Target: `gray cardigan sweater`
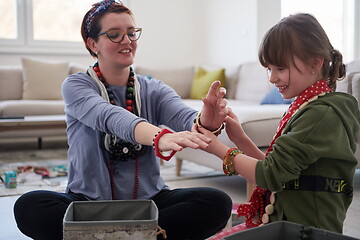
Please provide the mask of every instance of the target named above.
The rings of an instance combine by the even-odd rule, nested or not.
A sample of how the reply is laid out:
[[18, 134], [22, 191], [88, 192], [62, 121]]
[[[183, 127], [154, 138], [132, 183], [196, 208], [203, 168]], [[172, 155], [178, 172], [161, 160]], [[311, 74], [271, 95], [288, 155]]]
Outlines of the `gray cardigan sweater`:
[[[142, 76], [136, 76], [140, 84], [141, 108], [140, 118], [124, 109], [125, 103], [125, 87], [111, 86], [117, 107], [105, 101], [100, 95], [100, 91], [95, 81], [86, 73], [78, 73], [67, 77], [62, 86], [62, 92], [65, 103], [65, 108], [69, 149], [68, 154], [69, 163], [68, 170], [68, 181], [67, 192], [81, 193], [93, 200], [111, 200], [111, 189], [109, 173], [109, 157], [104, 145], [104, 139], [105, 133], [115, 135], [119, 138], [129, 142], [135, 143], [134, 128], [139, 122], [146, 121], [154, 125], [165, 125], [176, 131], [190, 130], [197, 112], [185, 105], [173, 89], [158, 80]], [[155, 156], [152, 146], [147, 146], [145, 154], [139, 157], [139, 180], [138, 199], [149, 199], [163, 189], [168, 188], [160, 176], [159, 160]], [[114, 171], [115, 179], [116, 199], [132, 199], [135, 181], [135, 160], [117, 161]]]

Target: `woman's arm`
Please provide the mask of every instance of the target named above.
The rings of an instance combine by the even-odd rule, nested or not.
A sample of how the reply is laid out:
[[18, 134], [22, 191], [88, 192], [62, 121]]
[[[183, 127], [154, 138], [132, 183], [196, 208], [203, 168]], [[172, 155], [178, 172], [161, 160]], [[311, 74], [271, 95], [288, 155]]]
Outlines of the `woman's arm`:
[[[164, 134], [159, 140], [158, 147], [160, 151], [170, 151], [174, 150], [176, 151], [180, 151], [184, 148], [188, 147], [196, 149], [201, 148], [207, 148], [212, 139], [204, 135], [199, 133], [186, 131], [178, 132]], [[140, 143], [140, 144], [152, 146], [155, 135], [162, 129], [144, 121], [143, 122], [139, 122], [136, 126], [134, 131], [135, 137], [136, 142]]]
[[[145, 145], [152, 146], [155, 135], [162, 129], [150, 123], [147, 119], [141, 118], [131, 113], [125, 109], [113, 105], [104, 100], [99, 94], [97, 84], [87, 75], [83, 73], [70, 76], [63, 84], [62, 88], [66, 109], [66, 113], [91, 128], [96, 130], [115, 135], [127, 141], [136, 142]], [[172, 150], [179, 151], [186, 147], [194, 148], [207, 147], [210, 139], [199, 133], [191, 133], [186, 131], [169, 134], [165, 134], [160, 137], [157, 148], [161, 151], [168, 151]], [[195, 113], [193, 111], [188, 114]]]

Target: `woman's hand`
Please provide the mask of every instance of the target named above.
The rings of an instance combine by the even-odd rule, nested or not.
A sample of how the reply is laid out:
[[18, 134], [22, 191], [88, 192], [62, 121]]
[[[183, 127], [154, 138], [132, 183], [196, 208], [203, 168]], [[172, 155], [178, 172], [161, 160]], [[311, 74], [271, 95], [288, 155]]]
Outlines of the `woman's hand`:
[[170, 151], [174, 150], [176, 151], [180, 151], [187, 147], [195, 149], [199, 149], [199, 148], [203, 149], [208, 147], [210, 142], [211, 142], [211, 138], [208, 137], [200, 133], [196, 132], [182, 131], [183, 132], [167, 133], [161, 136], [158, 143], [158, 147], [160, 151]]
[[203, 108], [202, 106], [200, 121], [202, 126], [209, 130], [215, 130], [219, 128], [222, 124], [224, 120], [227, 115], [227, 107], [226, 109], [227, 102], [224, 98], [226, 92], [225, 88], [220, 87], [221, 83], [220, 81], [214, 81], [209, 89], [206, 97], [202, 98], [203, 104]]

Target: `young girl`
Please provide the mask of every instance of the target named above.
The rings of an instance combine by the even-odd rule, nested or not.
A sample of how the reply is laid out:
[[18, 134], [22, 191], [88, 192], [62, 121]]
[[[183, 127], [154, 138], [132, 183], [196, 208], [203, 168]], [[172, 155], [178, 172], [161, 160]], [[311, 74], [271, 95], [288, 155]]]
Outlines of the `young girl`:
[[340, 52], [334, 49], [322, 27], [314, 17], [308, 14], [296, 14], [283, 19], [266, 33], [259, 51], [259, 59], [262, 65], [267, 68], [270, 82], [275, 85], [285, 99], [296, 98], [283, 117], [274, 138], [265, 154], [257, 148], [244, 132], [234, 113], [230, 112], [226, 120], [226, 131], [230, 139], [236, 144], [237, 148], [229, 148], [201, 127], [197, 127], [199, 131], [214, 139], [205, 150], [223, 159], [224, 172], [229, 175], [238, 174], [257, 185], [249, 204], [240, 205], [238, 211], [240, 215], [246, 216], [246, 227], [252, 227], [270, 222], [284, 220], [341, 233], [346, 212], [352, 200], [353, 179], [357, 161], [354, 155], [356, 148], [355, 137], [359, 128], [359, 113], [358, 104], [353, 96], [335, 91], [337, 80], [345, 76], [345, 69]]
[[[150, 199], [154, 201], [159, 211], [158, 226], [166, 231], [159, 231], [158, 239], [198, 239], [205, 239], [224, 228], [230, 216], [232, 203], [230, 197], [222, 191], [212, 188], [200, 187], [176, 189], [170, 189], [160, 176], [160, 163], [156, 156], [163, 157], [161, 151], [179, 151], [186, 147], [197, 148], [206, 147], [211, 139], [199, 133], [190, 132], [197, 112], [185, 105], [175, 91], [160, 81], [135, 74], [132, 68], [138, 42], [142, 29], [135, 26], [133, 15], [129, 9], [114, 0], [107, 0], [94, 4], [84, 17], [81, 28], [82, 35], [86, 48], [98, 61], [86, 71], [69, 76], [63, 83], [62, 89], [65, 105], [69, 149], [68, 153], [69, 167], [68, 185], [65, 193], [46, 191], [35, 191], [24, 194], [17, 201], [14, 207], [15, 219], [20, 230], [29, 237], [36, 239], [63, 239], [63, 218], [68, 205], [73, 201]], [[218, 80], [212, 85], [205, 100], [205, 105], [201, 113], [201, 123], [206, 127], [218, 133], [226, 116], [226, 101], [223, 97], [225, 93], [219, 86]], [[177, 132], [160, 129], [159, 125], [165, 125]], [[157, 35], [158, 41], [168, 41], [163, 36]]]

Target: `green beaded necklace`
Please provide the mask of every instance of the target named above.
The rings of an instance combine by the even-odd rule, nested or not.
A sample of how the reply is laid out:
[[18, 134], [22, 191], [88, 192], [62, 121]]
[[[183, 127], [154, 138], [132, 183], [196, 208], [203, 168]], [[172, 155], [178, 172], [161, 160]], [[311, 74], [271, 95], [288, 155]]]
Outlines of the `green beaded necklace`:
[[[131, 143], [122, 140], [118, 141], [113, 141], [112, 139], [110, 147], [110, 165], [109, 170], [111, 179], [112, 197], [114, 199], [116, 199], [115, 192], [115, 187], [113, 167], [113, 162], [120, 161], [126, 161], [129, 159], [136, 159], [135, 168], [135, 181], [134, 192], [133, 196], [135, 200], [137, 198], [138, 184], [138, 158], [139, 154], [143, 153], [143, 149], [142, 145], [138, 144], [135, 145]], [[134, 89], [135, 75], [133, 70], [130, 66], [130, 71], [126, 91], [126, 109], [131, 112], [138, 116], [139, 114], [135, 105], [135, 98]], [[111, 87], [107, 83], [100, 70], [98, 63], [95, 63], [93, 69], [99, 79], [104, 85], [108, 94], [110, 104], [116, 105]]]

